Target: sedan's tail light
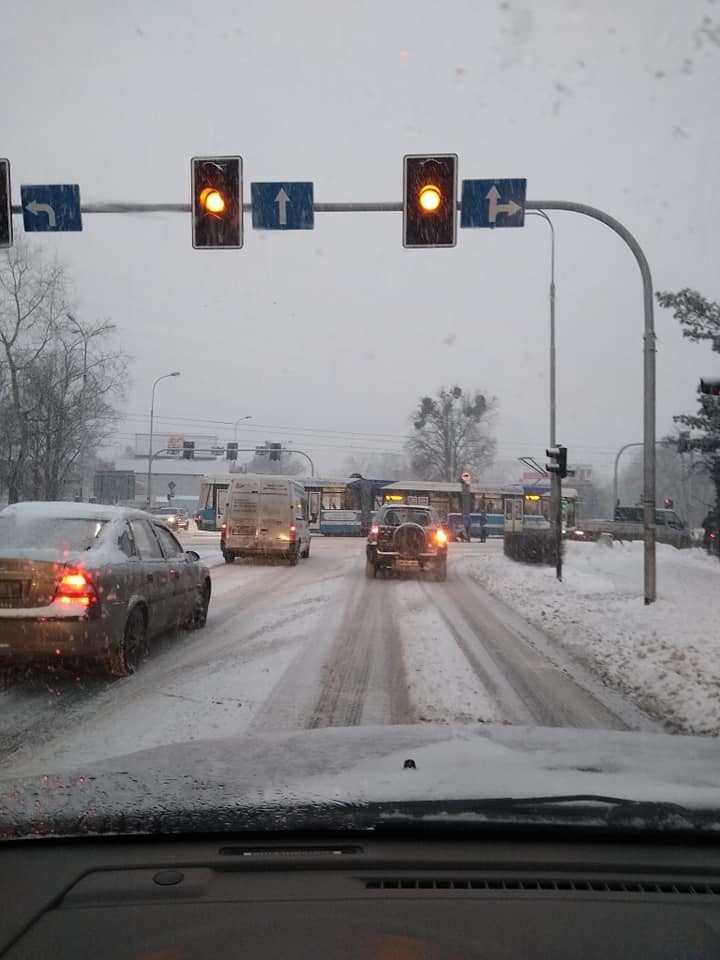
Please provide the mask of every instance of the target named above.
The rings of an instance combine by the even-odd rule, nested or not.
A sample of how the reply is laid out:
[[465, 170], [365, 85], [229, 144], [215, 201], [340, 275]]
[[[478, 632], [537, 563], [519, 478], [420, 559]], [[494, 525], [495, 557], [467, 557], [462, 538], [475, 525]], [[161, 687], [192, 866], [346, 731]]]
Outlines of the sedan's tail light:
[[87, 574], [81, 571], [75, 571], [64, 574], [57, 585], [55, 599], [61, 603], [70, 604], [76, 604], [87, 607], [93, 606], [98, 603], [98, 597], [95, 588]]

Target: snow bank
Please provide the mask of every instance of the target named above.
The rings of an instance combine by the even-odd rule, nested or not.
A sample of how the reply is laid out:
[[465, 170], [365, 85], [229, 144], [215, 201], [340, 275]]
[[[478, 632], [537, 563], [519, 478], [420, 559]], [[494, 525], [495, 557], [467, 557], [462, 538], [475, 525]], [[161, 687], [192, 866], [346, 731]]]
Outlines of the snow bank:
[[643, 589], [643, 543], [567, 543], [562, 584], [556, 580], [554, 568], [518, 564], [503, 556], [501, 543], [477, 544], [465, 567], [472, 578], [569, 651], [573, 656], [651, 715], [661, 719], [670, 731], [718, 735], [720, 731], [720, 564], [700, 550], [678, 550], [662, 543], [657, 546], [658, 602], [645, 607]]

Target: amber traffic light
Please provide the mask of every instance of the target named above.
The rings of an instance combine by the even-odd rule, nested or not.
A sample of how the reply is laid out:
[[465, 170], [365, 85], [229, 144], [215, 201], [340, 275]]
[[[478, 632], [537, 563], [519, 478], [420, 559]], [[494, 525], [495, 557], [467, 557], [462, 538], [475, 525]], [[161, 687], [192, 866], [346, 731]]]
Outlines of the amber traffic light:
[[243, 246], [242, 189], [242, 159], [238, 157], [204, 157], [191, 159], [192, 185], [192, 204], [193, 248], [214, 248], [237, 249]]
[[409, 155], [404, 157], [403, 246], [408, 247], [441, 247], [454, 246], [456, 242], [457, 220], [457, 155], [453, 154], [438, 155]]

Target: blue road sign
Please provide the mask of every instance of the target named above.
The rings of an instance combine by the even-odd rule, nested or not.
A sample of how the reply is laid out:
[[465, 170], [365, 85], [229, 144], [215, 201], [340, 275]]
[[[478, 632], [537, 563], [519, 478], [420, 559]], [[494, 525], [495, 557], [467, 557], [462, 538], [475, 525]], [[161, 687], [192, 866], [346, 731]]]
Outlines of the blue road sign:
[[314, 194], [312, 182], [263, 182], [251, 184], [252, 221], [253, 227], [259, 229], [282, 230], [314, 229]]
[[72, 231], [82, 231], [82, 224], [79, 185], [71, 184], [69, 185], [21, 185], [21, 200], [24, 228], [25, 232]]
[[508, 179], [492, 180], [462, 180], [461, 207], [461, 227], [524, 227], [524, 208], [526, 196], [526, 179]]

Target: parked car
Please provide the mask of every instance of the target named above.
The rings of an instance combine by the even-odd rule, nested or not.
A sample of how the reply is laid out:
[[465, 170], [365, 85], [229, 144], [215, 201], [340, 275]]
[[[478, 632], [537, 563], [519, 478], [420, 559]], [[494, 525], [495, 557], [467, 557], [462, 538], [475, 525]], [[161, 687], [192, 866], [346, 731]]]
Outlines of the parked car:
[[152, 510], [152, 515], [162, 520], [173, 530], [185, 530], [189, 529], [189, 518], [186, 510], [170, 506], [162, 506]]
[[366, 547], [366, 574], [368, 578], [376, 578], [378, 570], [416, 569], [422, 571], [429, 567], [434, 571], [436, 580], [445, 581], [447, 577], [447, 546], [448, 536], [436, 511], [429, 507], [401, 505], [386, 505], [381, 508], [370, 531]]
[[150, 638], [176, 627], [200, 628], [206, 623], [211, 593], [210, 572], [194, 551], [185, 551], [172, 532], [154, 517], [137, 509], [82, 503], [29, 502], [12, 505], [0, 511], [0, 665], [70, 660], [99, 662], [117, 677], [135, 672], [146, 652]]

